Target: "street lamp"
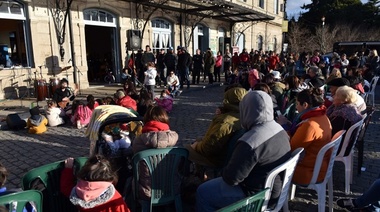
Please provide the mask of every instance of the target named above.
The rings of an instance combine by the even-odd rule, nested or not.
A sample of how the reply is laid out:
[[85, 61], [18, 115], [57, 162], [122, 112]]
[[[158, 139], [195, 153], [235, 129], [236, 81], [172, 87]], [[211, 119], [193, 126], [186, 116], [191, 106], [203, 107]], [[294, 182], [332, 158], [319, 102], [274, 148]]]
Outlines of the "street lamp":
[[321, 19], [322, 23], [322, 27], [321, 38], [321, 50], [323, 54], [325, 52], [324, 41], [324, 32], [325, 18], [323, 15]]

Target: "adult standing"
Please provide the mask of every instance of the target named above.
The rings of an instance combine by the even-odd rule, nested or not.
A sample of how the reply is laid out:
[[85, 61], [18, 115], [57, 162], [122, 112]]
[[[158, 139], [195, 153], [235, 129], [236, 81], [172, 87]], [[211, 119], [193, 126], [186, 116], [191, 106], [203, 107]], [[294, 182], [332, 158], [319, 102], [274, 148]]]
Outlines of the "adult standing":
[[224, 57], [223, 55], [224, 69], [225, 82], [227, 82], [227, 77], [228, 73], [230, 70], [231, 66], [232, 54], [230, 52], [229, 48], [227, 48]]
[[165, 87], [166, 85], [166, 73], [164, 61], [165, 55], [165, 49], [161, 49], [159, 53], [156, 58], [157, 58], [157, 60], [156, 64], [157, 70], [156, 85], [161, 86], [161, 82], [165, 83], [164, 84]]
[[223, 61], [223, 57], [220, 51], [217, 52], [217, 53], [215, 65], [214, 75], [215, 77], [215, 81], [221, 82], [220, 81], [220, 74], [222, 66]]
[[173, 48], [169, 46], [168, 51], [165, 55], [163, 61], [165, 66], [166, 66], [168, 74], [170, 71], [174, 71], [177, 75], [178, 73], [176, 72], [177, 60], [177, 55], [173, 52]]
[[144, 78], [144, 65], [142, 61], [143, 51], [142, 49], [139, 49], [137, 52], [135, 59], [135, 64], [137, 73], [137, 77], [139, 81], [139, 82], [143, 82]]
[[200, 49], [198, 49], [197, 48], [196, 53], [193, 57], [193, 63], [192, 80], [192, 84], [199, 84], [200, 76], [201, 72], [203, 72], [203, 66], [204, 62], [202, 54]]
[[180, 82], [180, 88], [182, 89], [184, 84], [186, 83], [188, 88], [190, 87], [189, 72], [189, 66], [191, 65], [191, 61], [190, 54], [186, 52], [186, 51], [183, 47], [179, 47], [177, 48], [178, 54], [178, 60], [177, 69], [179, 74]]
[[[269, 172], [290, 158], [290, 151], [289, 138], [283, 128], [273, 120], [273, 106], [271, 97], [266, 93], [262, 91], [252, 91], [245, 95], [239, 106], [241, 126], [247, 131], [237, 142], [233, 151], [231, 158], [222, 173], [222, 177], [210, 180], [202, 184], [197, 190], [197, 210], [207, 212], [219, 209], [260, 191], [264, 189], [265, 182]], [[275, 180], [269, 205], [271, 207], [280, 194], [282, 182], [279, 175]]]
[[213, 81], [213, 76], [215, 63], [215, 59], [211, 50], [206, 51], [205, 62], [204, 68], [205, 76], [207, 73], [207, 75], [209, 79], [209, 84], [213, 84], [214, 80]]

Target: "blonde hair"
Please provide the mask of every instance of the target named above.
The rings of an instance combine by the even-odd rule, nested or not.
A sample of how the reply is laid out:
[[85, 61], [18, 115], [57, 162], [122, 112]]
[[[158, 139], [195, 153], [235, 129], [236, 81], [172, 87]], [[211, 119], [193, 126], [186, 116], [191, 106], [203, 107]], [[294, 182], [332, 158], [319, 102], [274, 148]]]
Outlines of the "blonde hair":
[[334, 97], [335, 98], [337, 98], [342, 101], [346, 104], [349, 104], [357, 101], [357, 95], [356, 90], [350, 87], [345, 85], [346, 86], [342, 86], [337, 89], [335, 94]]

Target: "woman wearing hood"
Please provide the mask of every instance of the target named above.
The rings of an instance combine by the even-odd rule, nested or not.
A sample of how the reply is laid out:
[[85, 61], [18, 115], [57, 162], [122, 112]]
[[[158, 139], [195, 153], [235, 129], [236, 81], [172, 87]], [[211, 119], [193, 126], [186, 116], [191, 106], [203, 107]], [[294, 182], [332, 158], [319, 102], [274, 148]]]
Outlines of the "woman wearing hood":
[[[262, 91], [252, 91], [245, 95], [239, 106], [240, 110], [240, 118], [241, 126], [247, 131], [237, 142], [234, 148], [231, 158], [222, 173], [222, 177], [216, 178], [203, 183], [197, 190], [197, 211], [207, 212], [217, 210], [249, 196], [264, 189], [266, 179], [271, 170], [285, 162], [290, 158], [290, 152], [289, 137], [282, 127], [273, 120], [273, 106], [271, 97], [266, 93]], [[275, 180], [269, 206], [271, 208], [278, 198], [280, 194], [282, 182], [279, 176]]]
[[213, 119], [205, 135], [200, 139], [190, 145], [184, 145], [189, 151], [189, 160], [194, 162], [200, 165], [210, 167], [219, 167], [223, 166], [227, 152], [228, 142], [235, 132], [241, 129], [241, 125], [239, 117], [239, 104], [247, 92], [244, 88], [235, 87], [226, 91], [224, 95], [223, 106], [220, 110], [221, 113], [216, 115]]

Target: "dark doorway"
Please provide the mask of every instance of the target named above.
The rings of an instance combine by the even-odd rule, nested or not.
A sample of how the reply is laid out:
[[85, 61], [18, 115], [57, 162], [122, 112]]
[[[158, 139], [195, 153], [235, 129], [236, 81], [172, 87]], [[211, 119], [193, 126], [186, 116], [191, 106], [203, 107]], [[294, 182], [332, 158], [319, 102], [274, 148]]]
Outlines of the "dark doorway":
[[108, 70], [114, 71], [115, 58], [113, 54], [115, 46], [114, 44], [115, 28], [98, 26], [86, 25], [85, 28], [86, 50], [87, 54], [88, 76], [88, 82], [103, 82], [103, 80], [106, 75]]

